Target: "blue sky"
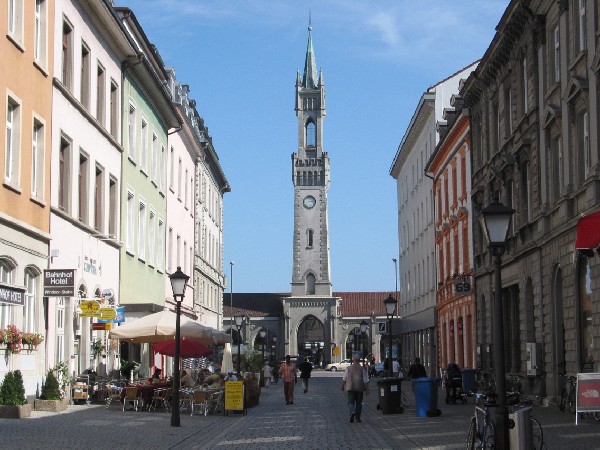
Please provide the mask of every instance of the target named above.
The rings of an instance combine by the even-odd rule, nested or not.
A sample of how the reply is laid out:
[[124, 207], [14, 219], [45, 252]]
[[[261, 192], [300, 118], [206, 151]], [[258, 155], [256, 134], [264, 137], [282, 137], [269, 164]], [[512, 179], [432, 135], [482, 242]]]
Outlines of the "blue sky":
[[210, 132], [221, 164], [233, 190], [224, 197], [224, 272], [229, 276], [229, 261], [233, 261], [233, 292], [290, 292], [292, 264], [293, 188], [291, 177], [291, 154], [297, 149], [297, 125], [294, 107], [296, 71], [304, 66], [309, 10], [312, 18], [313, 40], [317, 66], [323, 70], [326, 92], [327, 116], [324, 123], [324, 147], [331, 159], [331, 183], [329, 193], [329, 220], [333, 291], [383, 291], [395, 289], [394, 262], [398, 253], [397, 208], [394, 179], [389, 175], [390, 166], [422, 93], [432, 85], [482, 57], [494, 35], [495, 28], [509, 2], [505, 0], [320, 0], [316, 1], [263, 0], [115, 0], [115, 5], [131, 7], [150, 41], [156, 45], [166, 65], [175, 68], [178, 81], [190, 85], [191, 95]]

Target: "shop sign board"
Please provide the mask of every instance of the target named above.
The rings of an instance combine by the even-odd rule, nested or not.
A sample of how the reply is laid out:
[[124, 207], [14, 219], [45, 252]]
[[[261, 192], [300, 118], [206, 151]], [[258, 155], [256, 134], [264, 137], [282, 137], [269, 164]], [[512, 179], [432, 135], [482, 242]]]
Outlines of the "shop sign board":
[[600, 373], [577, 373], [576, 398], [576, 424], [578, 424], [579, 412], [600, 412]]
[[82, 300], [79, 304], [81, 311], [80, 317], [94, 317], [94, 314], [100, 310], [100, 303], [96, 300]]
[[104, 320], [113, 320], [117, 315], [116, 311], [114, 308], [106, 307], [102, 307], [104, 308], [99, 308], [97, 311], [92, 314], [92, 317], [98, 318]]
[[49, 270], [44, 270], [44, 291], [43, 295], [49, 297], [71, 297], [75, 296], [75, 269], [53, 269]]
[[225, 404], [224, 408], [227, 412], [227, 410], [244, 410], [244, 381], [226, 381], [225, 384]]
[[24, 306], [25, 298], [25, 289], [13, 286], [0, 285], [0, 303], [8, 304], [13, 305], [20, 306]]
[[92, 330], [111, 330], [112, 323], [92, 323]]
[[[119, 307], [115, 308], [107, 308], [105, 309], [110, 309], [115, 311], [113, 319], [109, 319], [104, 317], [99, 317], [98, 320], [99, 323], [121, 323], [125, 322], [125, 308], [123, 307]], [[100, 309], [104, 309], [106, 308], [102, 308]]]

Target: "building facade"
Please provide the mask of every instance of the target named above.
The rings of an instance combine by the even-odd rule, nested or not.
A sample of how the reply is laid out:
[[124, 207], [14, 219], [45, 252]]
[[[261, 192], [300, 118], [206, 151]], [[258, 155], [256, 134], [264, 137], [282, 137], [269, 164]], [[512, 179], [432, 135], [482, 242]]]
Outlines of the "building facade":
[[[600, 10], [597, 2], [578, 0], [573, 2], [511, 1], [497, 28], [497, 32], [477, 69], [460, 91], [472, 113], [472, 200], [474, 217], [497, 196], [503, 204], [515, 210], [510, 226], [501, 268], [502, 285], [495, 288], [493, 262], [479, 225], [474, 223], [474, 264], [477, 311], [478, 343], [483, 350], [492, 346], [493, 326], [504, 326], [505, 340], [502, 344], [507, 372], [527, 375], [526, 391], [550, 397], [557, 396], [562, 385], [561, 375], [598, 370], [599, 354], [593, 343], [598, 337], [598, 308], [594, 299], [600, 277], [598, 259], [575, 251], [579, 220], [596, 212], [600, 203], [600, 173], [598, 143], [598, 77], [600, 54], [597, 38]], [[503, 317], [493, 317], [491, 306], [497, 291], [503, 304]], [[482, 366], [488, 366], [487, 351], [481, 351]]]
[[464, 101], [459, 95], [452, 95], [449, 107], [445, 109], [442, 118], [444, 122], [438, 123], [440, 140], [425, 168], [425, 173], [433, 179], [433, 196], [437, 290], [436, 294], [437, 326], [439, 347], [438, 356], [439, 368], [446, 368], [452, 361], [462, 368], [474, 368], [476, 363], [476, 337], [475, 320], [476, 316], [473, 283], [471, 208], [471, 165], [470, 118], [468, 109], [464, 105]]
[[[5, 5], [0, 19], [1, 41], [0, 88], [2, 99], [0, 139], [2, 152], [0, 163], [3, 182], [0, 191], [0, 330], [12, 325], [22, 332], [39, 333], [47, 340], [49, 331], [45, 326], [43, 295], [43, 271], [47, 268], [50, 237], [50, 177], [52, 105], [52, 73], [54, 49], [52, 44], [54, 0], [32, 1], [12, 1], [10, 10]], [[6, 353], [7, 358], [0, 358], [0, 377], [10, 370], [21, 370], [27, 396], [35, 394], [38, 379], [46, 369], [45, 343], [28, 352]]]
[[420, 357], [430, 374], [436, 376], [438, 350], [436, 308], [436, 264], [432, 184], [431, 179], [425, 175], [424, 169], [439, 141], [438, 123], [443, 121], [443, 110], [449, 107], [452, 95], [458, 92], [460, 80], [465, 79], [474, 68], [472, 64], [431, 87], [422, 95], [408, 128], [399, 146], [389, 173], [397, 182], [399, 229], [400, 294], [399, 313], [402, 317], [399, 342], [402, 365], [409, 365], [415, 357]]

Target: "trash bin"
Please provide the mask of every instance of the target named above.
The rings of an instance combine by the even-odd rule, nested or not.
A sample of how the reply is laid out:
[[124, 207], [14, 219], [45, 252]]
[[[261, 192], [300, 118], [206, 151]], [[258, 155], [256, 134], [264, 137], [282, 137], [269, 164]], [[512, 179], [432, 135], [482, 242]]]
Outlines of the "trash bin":
[[418, 417], [430, 417], [439, 416], [441, 413], [437, 406], [438, 388], [438, 382], [440, 381], [433, 378], [419, 378], [411, 380], [415, 394], [416, 408], [416, 413]]
[[382, 414], [388, 414], [403, 413], [404, 409], [401, 405], [401, 386], [402, 378], [387, 377], [389, 378], [383, 378], [377, 381], [378, 393], [378, 398], [379, 402], [376, 408], [382, 410]]
[[476, 369], [468, 369], [466, 368], [461, 371], [462, 377], [462, 388], [463, 392], [468, 394], [473, 392], [475, 385], [475, 381]]
[[527, 449], [533, 448], [533, 437], [532, 422], [530, 418], [531, 406], [526, 406], [515, 409], [509, 416], [510, 420], [514, 421], [514, 427], [509, 430], [509, 435], [510, 447], [512, 450]]

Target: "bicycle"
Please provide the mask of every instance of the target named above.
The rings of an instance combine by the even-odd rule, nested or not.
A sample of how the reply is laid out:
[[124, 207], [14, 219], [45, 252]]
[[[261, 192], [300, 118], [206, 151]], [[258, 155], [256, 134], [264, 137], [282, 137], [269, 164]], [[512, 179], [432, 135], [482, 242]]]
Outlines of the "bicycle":
[[[495, 400], [497, 394], [491, 393], [474, 393], [475, 399], [475, 406], [474, 413], [471, 419], [466, 445], [466, 450], [495, 448], [495, 425], [491, 418], [490, 408], [496, 405]], [[483, 405], [479, 404], [483, 401]]]
[[564, 412], [565, 411], [572, 413], [575, 413], [576, 409], [575, 401], [576, 381], [577, 380], [575, 376], [564, 375], [560, 375], [563, 380], [563, 384], [561, 390], [559, 405], [560, 410]]

